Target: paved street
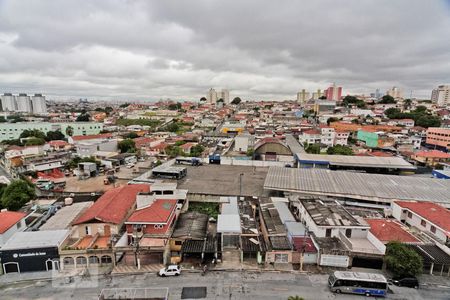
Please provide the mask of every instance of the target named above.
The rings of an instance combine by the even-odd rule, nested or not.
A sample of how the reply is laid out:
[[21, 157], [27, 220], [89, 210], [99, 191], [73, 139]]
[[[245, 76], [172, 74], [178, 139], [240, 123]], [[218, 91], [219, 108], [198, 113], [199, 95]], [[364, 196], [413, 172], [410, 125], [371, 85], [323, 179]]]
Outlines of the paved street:
[[[182, 287], [207, 287], [207, 297], [201, 299], [234, 299], [256, 299], [260, 300], [279, 299], [286, 299], [291, 295], [298, 295], [308, 299], [320, 300], [337, 299], [367, 299], [367, 297], [350, 295], [336, 295], [329, 292], [327, 285], [327, 275], [310, 275], [283, 273], [251, 273], [229, 272], [210, 272], [205, 276], [185, 272], [182, 276], [170, 278], [160, 278], [153, 274], [141, 275], [133, 275], [93, 278], [82, 282], [68, 283], [62, 281], [41, 281], [4, 286], [0, 288], [0, 298], [17, 300], [26, 299], [81, 299], [85, 300], [96, 299], [103, 288], [160, 288], [165, 287], [169, 288], [169, 299], [181, 299]], [[393, 292], [389, 294], [388, 299], [406, 300], [420, 300], [424, 299], [431, 300], [450, 300], [450, 289], [442, 287], [434, 287], [422, 288], [418, 290], [406, 288], [394, 287]]]

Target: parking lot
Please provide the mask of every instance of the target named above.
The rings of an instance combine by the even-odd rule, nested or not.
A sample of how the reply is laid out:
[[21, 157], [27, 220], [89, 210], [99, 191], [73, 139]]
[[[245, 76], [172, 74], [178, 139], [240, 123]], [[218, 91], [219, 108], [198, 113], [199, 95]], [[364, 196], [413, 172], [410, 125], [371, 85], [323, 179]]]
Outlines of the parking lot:
[[121, 166], [119, 171], [115, 174], [118, 178], [114, 184], [105, 185], [104, 180], [107, 176], [103, 174], [99, 174], [98, 176], [89, 178], [87, 179], [81, 180], [76, 176], [72, 176], [66, 177], [66, 184], [65, 191], [70, 192], [100, 192], [108, 190], [113, 188], [116, 186], [126, 185], [128, 181], [137, 176], [149, 170], [150, 161], [146, 161], [142, 162], [137, 162], [134, 168], [127, 168], [125, 165]]

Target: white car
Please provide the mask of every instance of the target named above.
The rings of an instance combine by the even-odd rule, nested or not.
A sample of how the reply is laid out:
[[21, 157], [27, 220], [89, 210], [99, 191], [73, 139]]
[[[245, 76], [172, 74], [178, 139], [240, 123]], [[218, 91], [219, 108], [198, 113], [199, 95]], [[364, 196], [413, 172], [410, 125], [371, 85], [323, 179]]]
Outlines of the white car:
[[171, 276], [179, 276], [181, 273], [181, 267], [177, 265], [170, 265], [166, 267], [161, 269], [160, 269], [157, 275], [162, 277]]
[[126, 165], [126, 167], [131, 169], [132, 168], [136, 165], [132, 164], [134, 163], [130, 163]]

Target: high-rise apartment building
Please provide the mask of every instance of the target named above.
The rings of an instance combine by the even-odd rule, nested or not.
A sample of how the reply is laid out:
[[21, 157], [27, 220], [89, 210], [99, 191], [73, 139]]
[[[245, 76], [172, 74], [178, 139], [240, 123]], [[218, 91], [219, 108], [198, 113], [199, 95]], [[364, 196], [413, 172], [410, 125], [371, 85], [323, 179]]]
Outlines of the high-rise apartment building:
[[315, 92], [313, 92], [312, 97], [312, 99], [318, 99], [323, 96], [323, 92], [319, 89]]
[[309, 92], [308, 92], [304, 89], [301, 90], [301, 91], [297, 93], [297, 102], [301, 103], [302, 104], [306, 103], [310, 98], [310, 96]]
[[36, 114], [46, 114], [47, 112], [47, 108], [45, 96], [44, 96], [41, 94], [35, 94], [32, 98], [32, 112]]
[[401, 98], [403, 98], [403, 91], [399, 88], [395, 86], [388, 90], [387, 89], [386, 95], [392, 96], [392, 97], [396, 99]]
[[17, 107], [16, 103], [15, 96], [10, 93], [4, 93], [1, 97], [2, 110], [5, 111], [13, 112], [17, 111]]
[[218, 96], [216, 97], [219, 99], [223, 99], [224, 103], [224, 104], [228, 104], [230, 103], [229, 96], [229, 90], [227, 89], [222, 89]]
[[17, 112], [30, 113], [32, 112], [32, 106], [30, 97], [26, 94], [24, 93], [20, 93], [19, 95], [15, 97], [15, 99], [17, 107]]
[[211, 88], [208, 92], [207, 95], [207, 102], [210, 103], [216, 103], [217, 101], [217, 94], [215, 90], [216, 89]]
[[324, 91], [324, 94], [327, 100], [331, 100], [336, 101], [340, 100], [342, 96], [342, 87], [338, 87], [335, 83], [332, 83], [334, 84]]
[[450, 85], [439, 85], [437, 89], [433, 89], [431, 97], [432, 102], [436, 103], [439, 106], [443, 106], [450, 105]]

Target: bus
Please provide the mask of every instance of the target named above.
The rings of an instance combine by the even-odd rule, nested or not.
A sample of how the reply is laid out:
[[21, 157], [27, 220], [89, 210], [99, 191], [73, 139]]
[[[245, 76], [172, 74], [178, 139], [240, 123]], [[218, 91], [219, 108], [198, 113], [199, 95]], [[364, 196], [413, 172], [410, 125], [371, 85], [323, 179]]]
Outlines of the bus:
[[342, 271], [336, 271], [329, 276], [328, 283], [331, 291], [337, 293], [346, 293], [363, 295], [370, 296], [380, 296], [385, 297], [387, 292], [388, 285], [387, 280], [384, 276], [380, 274], [370, 273], [356, 272]]

